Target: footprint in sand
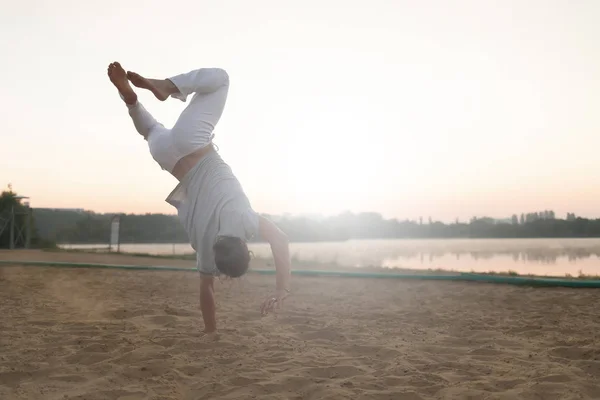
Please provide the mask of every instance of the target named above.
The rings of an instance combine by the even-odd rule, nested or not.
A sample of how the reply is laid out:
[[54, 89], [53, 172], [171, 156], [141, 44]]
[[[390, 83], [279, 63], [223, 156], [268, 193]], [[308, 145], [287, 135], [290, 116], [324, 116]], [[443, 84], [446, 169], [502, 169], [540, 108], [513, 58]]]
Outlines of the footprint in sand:
[[199, 317], [201, 316], [200, 312], [194, 312], [187, 310], [184, 309], [167, 306], [164, 310], [165, 314], [173, 316], [188, 317]]
[[105, 313], [106, 317], [110, 319], [115, 319], [120, 320], [129, 319], [140, 316], [150, 315], [155, 314], [150, 310], [137, 310], [119, 309], [115, 309], [117, 310], [112, 310]]
[[174, 316], [168, 315], [159, 315], [157, 316], [152, 316], [149, 320], [152, 324], [163, 327], [173, 327], [177, 324], [178, 318]]
[[318, 367], [304, 368], [303, 372], [312, 377], [319, 378], [324, 378], [328, 379], [337, 378], [341, 378], [343, 379], [368, 374], [368, 371], [352, 366], [345, 366], [337, 365], [339, 366], [327, 367]]
[[107, 399], [130, 400], [143, 400], [147, 399], [147, 394], [139, 391], [133, 392], [122, 390], [107, 390], [105, 391], [95, 391], [76, 397], [69, 399], [80, 400], [89, 398], [98, 399]]
[[112, 357], [110, 354], [104, 353], [94, 353], [82, 351], [65, 358], [65, 361], [70, 364], [81, 365], [91, 365], [96, 364], [109, 359]]
[[79, 383], [86, 382], [88, 379], [86, 377], [78, 375], [56, 375], [58, 376], [54, 376], [48, 377], [52, 380], [60, 381], [70, 383]]
[[600, 360], [600, 349], [597, 347], [581, 347], [573, 346], [571, 347], [557, 347], [553, 349], [549, 352], [552, 356], [576, 361], [579, 360]]
[[561, 383], [565, 383], [573, 381], [573, 378], [567, 375], [563, 374], [551, 374], [553, 375], [549, 375], [541, 377], [542, 378], [537, 378], [536, 381], [543, 382]]

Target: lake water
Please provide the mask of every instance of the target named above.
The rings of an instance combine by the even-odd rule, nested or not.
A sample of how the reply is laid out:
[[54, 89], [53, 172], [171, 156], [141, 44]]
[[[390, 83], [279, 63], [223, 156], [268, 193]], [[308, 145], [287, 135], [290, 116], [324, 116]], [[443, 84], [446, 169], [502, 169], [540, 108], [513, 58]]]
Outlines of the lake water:
[[[486, 272], [491, 271], [502, 272], [515, 271], [521, 274], [550, 275], [562, 276], [568, 274], [575, 276], [582, 274], [600, 275], [600, 239], [486, 239], [424, 240], [354, 240], [342, 242], [307, 243], [290, 243], [292, 258], [306, 262], [316, 262], [358, 267], [377, 266], [419, 269], [435, 269], [439, 268], [465, 272]], [[192, 253], [193, 249], [187, 244], [121, 244], [120, 251], [127, 252], [157, 254], [175, 254]], [[269, 244], [258, 243], [249, 246], [257, 257], [271, 257]], [[65, 248], [106, 248], [106, 245], [61, 245]]]

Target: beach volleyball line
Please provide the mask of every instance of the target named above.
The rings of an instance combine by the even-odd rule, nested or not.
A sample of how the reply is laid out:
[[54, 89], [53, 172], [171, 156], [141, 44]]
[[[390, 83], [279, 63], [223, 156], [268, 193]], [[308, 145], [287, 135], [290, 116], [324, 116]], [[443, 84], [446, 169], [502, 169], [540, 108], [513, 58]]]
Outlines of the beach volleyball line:
[[[508, 284], [525, 286], [548, 287], [593, 288], [600, 288], [600, 280], [570, 279], [512, 276], [505, 276], [470, 273], [458, 273], [453, 275], [445, 274], [406, 274], [340, 271], [300, 270], [293, 270], [291, 274], [301, 276], [338, 277], [349, 278], [363, 278], [421, 280], [452, 281], [466, 281], [487, 283]], [[11, 260], [0, 260], [0, 266], [14, 266], [19, 265], [45, 267], [70, 268], [86, 268], [135, 270], [190, 272], [197, 272], [196, 268], [162, 266], [126, 265], [90, 263], [55, 262]], [[263, 275], [275, 275], [275, 270], [251, 269], [247, 272]]]

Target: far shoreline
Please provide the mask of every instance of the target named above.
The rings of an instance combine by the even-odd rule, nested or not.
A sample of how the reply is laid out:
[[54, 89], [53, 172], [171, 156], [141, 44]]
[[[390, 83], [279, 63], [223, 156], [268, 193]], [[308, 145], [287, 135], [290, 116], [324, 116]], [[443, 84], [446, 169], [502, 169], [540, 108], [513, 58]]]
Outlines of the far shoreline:
[[[340, 265], [336, 263], [329, 263], [323, 262], [302, 260], [293, 258], [293, 264], [303, 269], [312, 269], [321, 271], [336, 272], [373, 272], [395, 274], [401, 273], [408, 274], [441, 275], [452, 275], [469, 274], [544, 279], [591, 280], [600, 280], [600, 275], [579, 273], [575, 276], [570, 274], [556, 275], [520, 274], [513, 270], [501, 271], [469, 271], [469, 272], [443, 268], [430, 268], [426, 269], [376, 266], [355, 267]], [[109, 256], [129, 257], [133, 259], [140, 258], [159, 260], [170, 260], [195, 262], [195, 253], [175, 254], [155, 254], [139, 252], [125, 252], [109, 251], [108, 247], [100, 249], [66, 249], [62, 248], [48, 249], [42, 249], [41, 251], [47, 253], [96, 254], [103, 254]], [[275, 268], [271, 258], [259, 257], [253, 256], [253, 264], [257, 263], [264, 267], [271, 268]]]

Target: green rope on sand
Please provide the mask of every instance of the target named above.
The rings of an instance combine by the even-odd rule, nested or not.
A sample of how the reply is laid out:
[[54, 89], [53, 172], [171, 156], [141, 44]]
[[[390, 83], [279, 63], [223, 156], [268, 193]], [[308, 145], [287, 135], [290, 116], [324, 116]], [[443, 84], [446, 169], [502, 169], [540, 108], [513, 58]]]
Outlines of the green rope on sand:
[[[291, 274], [301, 276], [311, 276], [332, 277], [394, 279], [447, 281], [466, 281], [541, 287], [599, 288], [600, 288], [600, 280], [569, 279], [493, 275], [469, 273], [445, 274], [408, 274], [364, 272], [305, 270], [294, 270]], [[107, 264], [31, 261], [14, 261], [0, 260], [0, 266], [11, 266], [19, 265], [45, 267], [74, 268], [88, 268], [134, 270], [165, 271], [198, 272], [195, 268], [163, 266], [123, 265]], [[274, 275], [276, 270], [260, 270], [252, 269], [248, 272], [263, 275]]]

